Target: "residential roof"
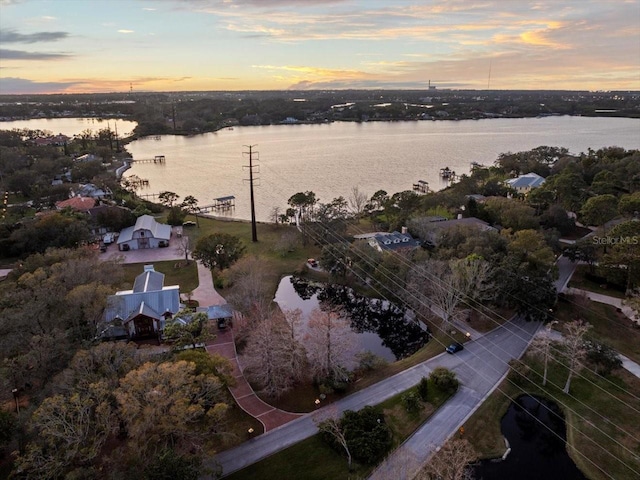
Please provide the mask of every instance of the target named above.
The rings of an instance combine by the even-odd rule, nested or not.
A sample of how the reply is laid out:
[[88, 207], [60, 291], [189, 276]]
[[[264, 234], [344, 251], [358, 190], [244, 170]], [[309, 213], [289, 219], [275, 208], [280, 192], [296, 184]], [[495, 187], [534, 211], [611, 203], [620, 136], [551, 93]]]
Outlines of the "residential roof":
[[124, 321], [125, 324], [133, 320], [139, 315], [143, 315], [147, 317], [159, 320], [163, 317], [159, 314], [144, 301], [142, 301], [137, 309], [132, 311], [129, 315]]
[[475, 217], [466, 217], [462, 218], [437, 222], [432, 222], [432, 225], [429, 226], [435, 229], [447, 229], [452, 227], [461, 225], [466, 226], [473, 226], [481, 228], [483, 230], [496, 230], [486, 222], [482, 220]]
[[545, 179], [536, 173], [530, 172], [531, 173], [521, 175], [515, 178], [506, 180], [506, 183], [510, 185], [513, 189], [533, 188], [537, 188], [545, 183]]
[[415, 239], [410, 235], [395, 231], [391, 233], [378, 233], [369, 239], [371, 245], [374, 241], [383, 250], [394, 250], [406, 248], [415, 248], [420, 246], [420, 241]]
[[158, 223], [151, 215], [143, 215], [138, 218], [134, 226], [125, 228], [121, 231], [117, 243], [121, 244], [126, 242], [132, 240], [134, 232], [140, 230], [147, 230], [151, 231], [153, 237], [163, 240], [169, 240], [171, 235], [171, 226], [166, 224]]
[[217, 305], [206, 307], [198, 307], [197, 310], [199, 312], [206, 312], [209, 320], [214, 320], [222, 318], [229, 318], [233, 317], [233, 311], [232, 307], [228, 304], [224, 304], [222, 305]]
[[179, 286], [176, 285], [172, 286], [164, 286], [161, 290], [142, 292], [135, 292], [132, 290], [124, 291], [120, 291], [115, 294], [108, 297], [107, 306], [105, 313], [105, 319], [111, 322], [114, 318], [118, 317], [124, 320], [128, 319], [132, 313], [143, 311], [151, 311], [161, 315], [166, 312], [177, 313], [180, 309]]
[[94, 198], [84, 197], [78, 196], [80, 197], [73, 197], [62, 201], [56, 202], [56, 208], [60, 210], [68, 207], [78, 211], [85, 212], [89, 210], [94, 207], [96, 202]]
[[136, 277], [133, 288], [133, 292], [144, 292], [157, 291], [161, 290], [164, 286], [164, 279], [165, 275], [161, 273], [154, 270], [145, 271]]

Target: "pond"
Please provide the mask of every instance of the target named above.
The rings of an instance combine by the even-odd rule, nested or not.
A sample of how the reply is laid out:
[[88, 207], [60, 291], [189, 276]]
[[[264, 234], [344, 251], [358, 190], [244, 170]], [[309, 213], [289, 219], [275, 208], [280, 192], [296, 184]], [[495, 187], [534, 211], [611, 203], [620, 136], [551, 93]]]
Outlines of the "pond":
[[528, 395], [522, 395], [511, 404], [501, 423], [501, 430], [512, 448], [505, 461], [485, 460], [475, 468], [475, 479], [480, 480], [537, 480], [541, 479], [586, 480], [566, 451], [566, 430], [564, 417], [559, 405], [546, 399]]
[[351, 288], [339, 285], [317, 283], [293, 276], [287, 276], [281, 280], [274, 299], [284, 311], [299, 309], [302, 313], [302, 326], [304, 327], [314, 309], [339, 308], [343, 316], [349, 320], [351, 329], [356, 334], [359, 350], [368, 351], [390, 362], [409, 356], [429, 341], [429, 333], [427, 327], [413, 320], [412, 313], [385, 300], [372, 299], [356, 294]]

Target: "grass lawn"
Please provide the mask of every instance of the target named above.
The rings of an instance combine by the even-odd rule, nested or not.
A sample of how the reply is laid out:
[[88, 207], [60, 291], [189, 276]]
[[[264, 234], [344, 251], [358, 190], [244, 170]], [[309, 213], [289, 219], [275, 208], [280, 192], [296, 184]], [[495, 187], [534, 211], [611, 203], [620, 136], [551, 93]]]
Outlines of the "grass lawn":
[[555, 318], [562, 322], [568, 322], [580, 318], [590, 323], [593, 327], [588, 336], [608, 345], [636, 362], [640, 363], [640, 328], [634, 326], [633, 322], [623, 314], [616, 311], [615, 307], [597, 302], [590, 301], [584, 306], [574, 296], [567, 296], [565, 301], [559, 301]]
[[[169, 261], [153, 262], [154, 269], [159, 272], [165, 274], [165, 285], [179, 285], [181, 292], [185, 293], [194, 290], [198, 285], [198, 278], [196, 262], [190, 262], [188, 266], [183, 266], [181, 261], [171, 260]], [[124, 280], [129, 286], [133, 285], [135, 278], [143, 272], [143, 268], [146, 263], [138, 263], [136, 264], [126, 264], [122, 265], [124, 272]]]
[[[354, 465], [353, 471], [349, 472], [346, 457], [332, 449], [323, 442], [318, 434], [311, 437], [225, 478], [232, 480], [274, 480], [303, 478], [307, 480], [352, 480], [366, 478], [375, 466]], [[402, 395], [410, 391], [415, 391], [414, 387], [395, 396], [380, 404], [385, 416], [385, 421], [393, 433], [393, 448], [397, 447], [438, 409], [449, 397], [441, 392], [429, 381], [429, 395], [426, 403], [421, 410], [414, 414], [409, 414], [402, 405]]]
[[549, 381], [546, 387], [541, 386], [542, 365], [538, 362], [526, 360], [533, 370], [527, 377], [530, 381], [516, 377], [511, 374], [465, 424], [466, 435], [483, 458], [491, 458], [502, 455], [505, 449], [500, 427], [501, 418], [506, 412], [511, 400], [524, 393], [541, 395], [558, 403], [562, 408], [565, 415], [569, 453], [583, 473], [592, 480], [615, 478], [633, 478], [632, 468], [637, 471], [639, 467], [638, 456], [640, 445], [637, 434], [640, 430], [640, 416], [630, 413], [640, 409], [640, 379], [621, 369], [605, 379], [585, 371], [581, 372], [584, 378], [574, 377], [569, 395], [562, 393], [568, 370], [553, 361], [549, 371]]
[[625, 298], [624, 292], [615, 288], [614, 286], [609, 286], [605, 283], [599, 283], [590, 279], [586, 276], [589, 271], [589, 265], [578, 265], [568, 285], [569, 287], [581, 289], [618, 298]]

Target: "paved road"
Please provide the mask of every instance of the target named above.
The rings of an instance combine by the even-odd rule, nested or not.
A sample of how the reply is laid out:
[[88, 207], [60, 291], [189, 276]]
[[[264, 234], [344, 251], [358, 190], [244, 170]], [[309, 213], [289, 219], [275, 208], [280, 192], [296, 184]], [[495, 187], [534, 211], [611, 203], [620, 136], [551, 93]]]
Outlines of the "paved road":
[[[444, 366], [455, 371], [463, 385], [459, 392], [428, 422], [405, 445], [422, 456], [428, 445], [440, 444], [450, 436], [497, 383], [508, 370], [508, 360], [522, 354], [539, 324], [513, 320], [477, 340], [467, 343], [464, 350], [455, 355], [442, 354], [332, 404], [340, 412], [347, 410], [358, 410], [367, 405], [375, 405], [418, 383], [423, 376], [427, 376], [436, 366]], [[247, 442], [233, 449], [222, 452], [208, 462], [211, 467], [217, 462], [222, 466], [224, 474], [230, 474], [313, 435], [317, 432], [312, 416], [308, 414]]]
[[557, 292], [562, 292], [566, 287], [577, 266], [577, 264], [573, 262], [566, 257], [560, 256], [555, 264], [558, 266], [559, 278], [555, 282]]

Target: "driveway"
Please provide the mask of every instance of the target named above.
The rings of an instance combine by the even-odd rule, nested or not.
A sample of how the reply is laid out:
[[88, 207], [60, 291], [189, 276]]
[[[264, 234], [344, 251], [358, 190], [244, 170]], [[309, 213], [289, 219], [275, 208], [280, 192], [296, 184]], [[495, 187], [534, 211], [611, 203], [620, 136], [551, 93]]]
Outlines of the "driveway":
[[[460, 391], [444, 406], [404, 445], [417, 455], [417, 460], [421, 463], [427, 459], [433, 446], [442, 444], [471, 414], [491, 392], [508, 370], [508, 361], [523, 354], [530, 340], [539, 327], [539, 323], [514, 319], [480, 338], [465, 344], [465, 350], [454, 355], [442, 354], [331, 404], [331, 408], [337, 408], [338, 412], [349, 410], [358, 410], [368, 405], [375, 405], [417, 384], [423, 376], [428, 376], [435, 367], [442, 366], [455, 371], [462, 384]], [[310, 413], [231, 449], [223, 452], [204, 462], [209, 467], [214, 467], [218, 462], [222, 467], [224, 475], [230, 474], [315, 434], [317, 430]]]
[[184, 255], [177, 246], [172, 245], [165, 248], [157, 248], [141, 249], [125, 251], [119, 251], [115, 243], [109, 245], [106, 252], [99, 253], [101, 259], [108, 260], [112, 260], [120, 257], [124, 259], [123, 263], [127, 264], [132, 263], [152, 263], [156, 261], [177, 260], [184, 259]]

